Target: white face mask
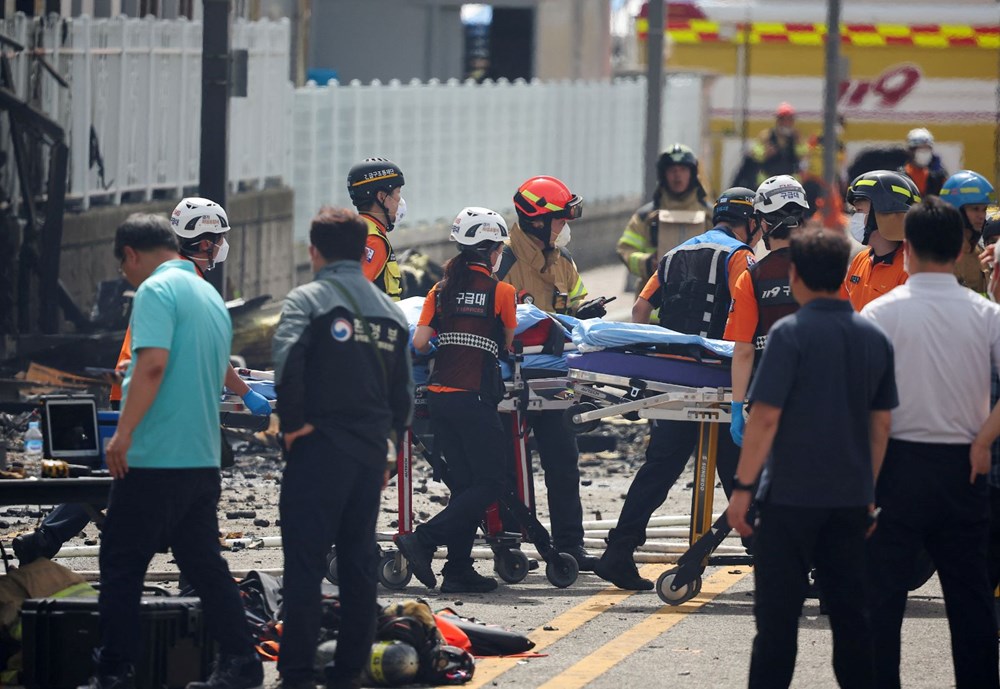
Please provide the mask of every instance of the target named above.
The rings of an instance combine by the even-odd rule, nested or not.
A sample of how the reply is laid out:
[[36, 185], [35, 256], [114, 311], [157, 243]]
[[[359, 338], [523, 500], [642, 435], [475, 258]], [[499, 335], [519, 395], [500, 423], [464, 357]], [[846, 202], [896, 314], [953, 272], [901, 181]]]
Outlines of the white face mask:
[[933, 158], [933, 152], [928, 149], [921, 149], [914, 152], [914, 160], [915, 164], [921, 167], [928, 167]]
[[554, 247], [558, 249], [566, 247], [571, 242], [571, 233], [570, 226], [568, 222], [557, 236], [554, 243]]
[[860, 243], [864, 242], [867, 214], [859, 212], [855, 212], [850, 219], [848, 227], [852, 237]]
[[776, 128], [780, 135], [788, 137], [793, 135], [794, 131], [795, 131], [793, 127], [787, 126], [780, 126]]
[[394, 224], [398, 224], [402, 222], [406, 214], [407, 210], [407, 205], [405, 199], [401, 196], [398, 203], [397, 210], [395, 216]]
[[499, 271], [503, 260], [504, 253], [502, 248], [497, 255], [497, 257], [492, 266], [492, 271], [495, 275]]
[[223, 239], [217, 255], [214, 260], [216, 264], [224, 262], [229, 252], [229, 245], [226, 239], [224, 237]]

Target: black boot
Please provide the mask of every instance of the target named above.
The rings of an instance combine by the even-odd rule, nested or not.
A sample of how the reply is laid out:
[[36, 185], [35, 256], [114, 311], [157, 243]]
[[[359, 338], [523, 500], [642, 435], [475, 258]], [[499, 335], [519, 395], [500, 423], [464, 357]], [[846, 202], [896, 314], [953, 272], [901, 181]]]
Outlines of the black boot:
[[264, 680], [262, 662], [256, 653], [249, 655], [233, 655], [220, 653], [214, 665], [212, 675], [205, 682], [191, 682], [187, 684], [186, 689], [261, 689]]
[[408, 534], [399, 534], [394, 537], [395, 544], [407, 561], [410, 569], [416, 578], [429, 589], [433, 589], [437, 582], [431, 566], [435, 548], [423, 545], [415, 532]]
[[498, 589], [498, 582], [493, 578], [484, 576], [475, 571], [470, 562], [469, 566], [457, 567], [450, 567], [447, 563], [442, 571], [443, 579], [440, 589], [441, 593], [486, 593]]
[[593, 572], [600, 561], [600, 558], [589, 554], [582, 544], [577, 546], [568, 548], [560, 548], [559, 552], [567, 554], [574, 558], [578, 565], [578, 570], [582, 572]]
[[638, 544], [638, 538], [619, 535], [612, 529], [607, 540], [608, 546], [594, 570], [595, 574], [619, 588], [627, 590], [640, 591], [652, 590], [655, 586], [652, 581], [642, 578], [639, 574], [633, 559], [633, 553]]
[[53, 558], [58, 552], [61, 545], [53, 542], [53, 538], [43, 526], [31, 533], [21, 534], [13, 539], [12, 546], [14, 553], [18, 560], [19, 566], [24, 566], [40, 558]]

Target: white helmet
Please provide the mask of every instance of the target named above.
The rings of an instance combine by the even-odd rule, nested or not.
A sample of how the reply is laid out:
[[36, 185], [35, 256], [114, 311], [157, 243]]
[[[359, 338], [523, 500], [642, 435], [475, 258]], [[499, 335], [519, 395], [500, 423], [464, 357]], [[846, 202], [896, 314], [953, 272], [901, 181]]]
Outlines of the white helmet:
[[910, 149], [923, 146], [933, 146], [934, 142], [934, 138], [927, 128], [916, 128], [909, 131], [907, 135], [907, 145]]
[[501, 215], [489, 209], [481, 207], [467, 207], [460, 212], [453, 222], [449, 239], [458, 243], [463, 247], [474, 247], [483, 242], [503, 243], [507, 244], [511, 241], [506, 223]]
[[[754, 204], [754, 213], [759, 216], [767, 216], [779, 211], [785, 216], [798, 214], [800, 218], [803, 211], [808, 210], [809, 206], [804, 189], [800, 183], [790, 175], [778, 175], [767, 179], [757, 188]], [[790, 204], [802, 208], [788, 207]]]
[[[231, 229], [226, 211], [222, 206], [208, 199], [197, 197], [190, 197], [182, 200], [172, 212], [170, 220], [176, 235], [182, 240], [182, 249], [185, 240], [197, 238], [204, 234], [220, 234], [225, 235]], [[229, 247], [228, 242], [223, 238], [219, 251], [214, 260], [210, 261], [210, 267], [216, 263], [221, 263], [227, 258]]]

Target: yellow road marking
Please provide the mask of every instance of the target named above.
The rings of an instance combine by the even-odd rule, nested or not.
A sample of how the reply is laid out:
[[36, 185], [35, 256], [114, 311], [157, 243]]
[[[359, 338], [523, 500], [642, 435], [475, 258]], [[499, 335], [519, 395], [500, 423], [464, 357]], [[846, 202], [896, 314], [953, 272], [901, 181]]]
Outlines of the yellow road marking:
[[[527, 635], [536, 643], [533, 652], [538, 652], [563, 638], [617, 604], [638, 592], [622, 590], [612, 586], [586, 599]], [[474, 679], [463, 687], [467, 689], [477, 689], [491, 682], [497, 677], [516, 666], [518, 658], [483, 658], [477, 660]], [[655, 581], [668, 566], [658, 564], [649, 564], [639, 570], [642, 576]], [[552, 627], [552, 631], [547, 631], [544, 627]]]
[[697, 597], [680, 606], [665, 605], [642, 621], [539, 687], [539, 689], [573, 689], [582, 688], [675, 625], [745, 577], [752, 570], [744, 568], [733, 573], [724, 569], [704, 580], [701, 592]]

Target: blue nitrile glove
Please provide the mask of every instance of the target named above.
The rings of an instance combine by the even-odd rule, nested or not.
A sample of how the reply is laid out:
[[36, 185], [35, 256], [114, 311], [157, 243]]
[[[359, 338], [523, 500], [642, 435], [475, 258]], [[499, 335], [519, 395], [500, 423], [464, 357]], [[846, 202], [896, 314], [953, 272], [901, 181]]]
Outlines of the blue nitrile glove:
[[744, 402], [733, 402], [731, 406], [731, 415], [732, 417], [730, 429], [730, 434], [734, 442], [737, 446], [742, 447], [745, 424], [745, 420], [743, 412], [744, 406]]
[[438, 348], [439, 339], [437, 335], [429, 339], [429, 349], [425, 352], [421, 352], [414, 347], [411, 339], [410, 348], [411, 358], [421, 357], [426, 358], [435, 354]]
[[272, 410], [269, 401], [264, 396], [251, 389], [242, 396], [243, 403], [253, 415], [264, 416], [270, 415]]

